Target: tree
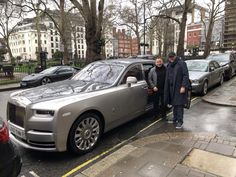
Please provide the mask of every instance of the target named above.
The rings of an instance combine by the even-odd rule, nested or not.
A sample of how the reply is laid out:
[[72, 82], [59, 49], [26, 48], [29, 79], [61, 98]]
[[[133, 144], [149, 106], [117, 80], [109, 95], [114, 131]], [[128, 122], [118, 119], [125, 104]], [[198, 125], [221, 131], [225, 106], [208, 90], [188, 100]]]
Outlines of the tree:
[[14, 30], [17, 26], [19, 21], [20, 21], [22, 16], [21, 9], [14, 5], [9, 1], [5, 2], [7, 3], [2, 4], [2, 8], [0, 10], [0, 35], [2, 36], [8, 52], [12, 64], [14, 64], [15, 63], [10, 46], [9, 39]]
[[102, 41], [102, 26], [103, 22], [104, 4], [104, 0], [99, 0], [98, 4], [96, 0], [82, 0], [82, 4], [77, 0], [70, 0], [79, 11], [81, 14], [84, 20], [85, 24], [85, 35], [87, 47], [86, 56], [86, 62], [88, 63], [92, 62], [96, 60], [99, 60], [103, 58], [101, 55], [102, 47], [104, 45]]
[[4, 55], [8, 53], [8, 50], [5, 48], [0, 48], [0, 62], [1, 62], [5, 59]]
[[204, 57], [207, 57], [210, 53], [211, 48], [211, 44], [212, 34], [215, 22], [220, 19], [223, 11], [224, 11], [224, 7], [223, 6], [225, 2], [225, 0], [210, 0], [210, 3], [207, 4], [208, 9], [209, 13], [209, 19], [207, 20], [208, 22], [208, 28], [206, 24], [202, 18], [202, 20], [204, 24], [205, 28], [209, 29], [207, 30], [205, 30], [205, 35], [206, 41], [204, 53]]

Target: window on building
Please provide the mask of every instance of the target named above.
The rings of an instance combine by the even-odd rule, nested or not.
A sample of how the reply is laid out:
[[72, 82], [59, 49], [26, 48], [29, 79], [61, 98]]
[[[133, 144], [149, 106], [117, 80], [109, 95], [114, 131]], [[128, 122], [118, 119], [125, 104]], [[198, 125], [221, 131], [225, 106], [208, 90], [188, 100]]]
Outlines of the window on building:
[[49, 26], [51, 28], [53, 28], [53, 23], [50, 23]]
[[53, 41], [53, 37], [51, 37], [51, 41]]
[[57, 42], [56, 44], [56, 48], [59, 48], [59, 44]]
[[37, 44], [37, 40], [35, 40], [35, 44]]
[[51, 29], [50, 34], [53, 35], [53, 31]]
[[195, 31], [193, 35], [194, 35], [195, 38], [196, 36], [196, 32]]
[[58, 37], [57, 38], [56, 36], [55, 41], [58, 42]]
[[54, 47], [54, 43], [51, 43], [51, 47]]
[[45, 47], [45, 51], [47, 51], [47, 47]]
[[48, 43], [46, 41], [46, 40], [44, 40], [44, 44]]
[[54, 54], [54, 49], [51, 49], [51, 53]]
[[23, 48], [23, 52], [26, 52], [26, 48]]
[[36, 47], [35, 49], [37, 53], [38, 49], [38, 48]]
[[58, 35], [58, 31], [55, 31], [55, 35]]

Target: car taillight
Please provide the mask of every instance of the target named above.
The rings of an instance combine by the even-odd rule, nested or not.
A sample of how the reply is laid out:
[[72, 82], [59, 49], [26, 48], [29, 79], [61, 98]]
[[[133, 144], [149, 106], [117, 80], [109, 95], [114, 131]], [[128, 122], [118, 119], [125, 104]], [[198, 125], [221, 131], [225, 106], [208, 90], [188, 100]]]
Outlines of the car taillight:
[[7, 143], [9, 140], [9, 134], [8, 129], [5, 123], [4, 122], [0, 128], [0, 143]]

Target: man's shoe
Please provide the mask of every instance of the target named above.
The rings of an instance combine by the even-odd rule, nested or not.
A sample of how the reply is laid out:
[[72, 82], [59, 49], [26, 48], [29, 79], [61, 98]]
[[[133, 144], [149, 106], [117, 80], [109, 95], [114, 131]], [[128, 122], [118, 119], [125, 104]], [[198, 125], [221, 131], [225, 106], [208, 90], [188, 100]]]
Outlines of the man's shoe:
[[183, 124], [179, 122], [178, 122], [176, 126], [176, 129], [181, 129], [183, 126]]

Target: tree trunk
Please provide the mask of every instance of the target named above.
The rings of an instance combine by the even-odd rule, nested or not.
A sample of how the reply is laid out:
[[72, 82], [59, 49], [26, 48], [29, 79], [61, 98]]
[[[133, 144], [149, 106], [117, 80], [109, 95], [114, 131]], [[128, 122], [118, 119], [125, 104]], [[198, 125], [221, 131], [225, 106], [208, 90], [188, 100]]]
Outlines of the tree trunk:
[[177, 55], [180, 56], [184, 56], [184, 46], [185, 32], [186, 28], [187, 16], [188, 11], [190, 7], [191, 1], [193, 0], [185, 0], [184, 9], [181, 22], [180, 25], [180, 30], [178, 44], [177, 51]]
[[9, 39], [7, 38], [5, 38], [5, 41], [8, 53], [10, 58], [11, 64], [15, 64], [15, 60], [12, 54], [12, 53], [9, 43]]
[[209, 26], [207, 34], [205, 47], [204, 54], [203, 54], [205, 58], [210, 54], [211, 48], [211, 39], [213, 30], [214, 24], [213, 20], [210, 20]]
[[[37, 46], [38, 50], [35, 52], [37, 52], [37, 56], [36, 54], [37, 58], [37, 62], [40, 63], [40, 52], [42, 51], [41, 40], [41, 36], [40, 21], [40, 15], [38, 10], [34, 13], [36, 13], [36, 22], [35, 22], [37, 34], [37, 41], [38, 39]], [[38, 6], [37, 8], [39, 8]]]
[[163, 46], [162, 40], [163, 39], [159, 38], [158, 43], [158, 51], [159, 49], [158, 53], [159, 51], [158, 55], [161, 56], [162, 56], [162, 44]]

